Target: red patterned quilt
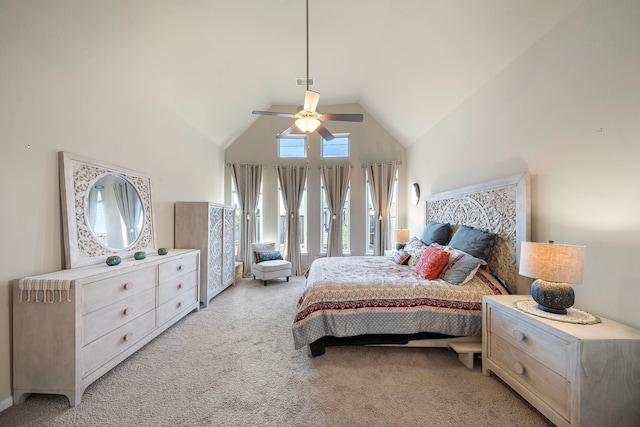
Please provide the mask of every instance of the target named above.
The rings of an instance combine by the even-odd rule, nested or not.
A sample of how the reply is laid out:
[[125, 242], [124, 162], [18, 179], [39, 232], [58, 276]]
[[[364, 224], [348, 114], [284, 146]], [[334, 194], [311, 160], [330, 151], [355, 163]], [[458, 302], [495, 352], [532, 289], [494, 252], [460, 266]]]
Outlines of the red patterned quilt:
[[326, 336], [341, 337], [350, 337], [368, 334], [413, 334], [423, 332], [437, 333], [455, 336], [481, 336], [481, 295], [494, 294], [507, 294], [506, 289], [492, 276], [484, 270], [478, 270], [474, 278], [463, 285], [452, 285], [440, 279], [431, 281], [424, 279], [413, 271], [412, 267], [396, 264], [391, 257], [357, 256], [345, 257], [320, 258], [314, 261], [310, 269], [306, 287], [298, 303], [298, 310], [293, 323], [293, 333], [295, 348], [300, 348]]

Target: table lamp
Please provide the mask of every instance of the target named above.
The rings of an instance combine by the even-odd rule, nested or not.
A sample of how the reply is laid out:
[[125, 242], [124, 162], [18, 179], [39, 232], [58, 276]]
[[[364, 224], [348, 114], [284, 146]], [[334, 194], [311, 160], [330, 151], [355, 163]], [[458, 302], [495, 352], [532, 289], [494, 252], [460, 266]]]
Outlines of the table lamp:
[[407, 229], [395, 229], [394, 232], [395, 239], [396, 245], [396, 250], [402, 249], [408, 241], [409, 239], [409, 230]]
[[568, 283], [581, 284], [583, 279], [584, 246], [554, 244], [551, 240], [549, 243], [522, 242], [521, 249], [519, 274], [536, 279], [531, 286], [531, 295], [538, 304], [539, 309], [547, 312], [559, 314], [566, 314], [568, 308], [574, 304], [574, 290]]

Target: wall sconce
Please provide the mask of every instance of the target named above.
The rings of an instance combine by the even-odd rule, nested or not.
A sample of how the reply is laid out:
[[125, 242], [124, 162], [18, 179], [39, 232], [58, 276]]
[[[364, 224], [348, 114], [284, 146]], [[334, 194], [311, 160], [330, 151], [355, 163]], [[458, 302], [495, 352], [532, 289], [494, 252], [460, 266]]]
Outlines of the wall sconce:
[[420, 197], [420, 188], [418, 183], [413, 183], [410, 191], [411, 201], [413, 205], [417, 205], [419, 203]]
[[531, 295], [538, 304], [538, 308], [543, 311], [559, 314], [566, 314], [568, 308], [574, 304], [574, 290], [569, 284], [582, 284], [585, 246], [559, 245], [551, 241], [547, 243], [522, 242], [521, 248], [519, 273], [524, 276], [537, 279], [531, 284]]

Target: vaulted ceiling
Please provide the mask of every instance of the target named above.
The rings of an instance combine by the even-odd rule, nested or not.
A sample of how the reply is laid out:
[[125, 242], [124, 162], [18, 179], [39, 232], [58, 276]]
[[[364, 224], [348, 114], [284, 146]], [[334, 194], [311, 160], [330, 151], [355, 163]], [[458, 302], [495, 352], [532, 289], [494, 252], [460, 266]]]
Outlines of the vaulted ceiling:
[[[98, 67], [106, 78], [130, 90], [140, 91], [173, 112], [221, 147], [227, 146], [259, 117], [250, 113], [255, 109], [267, 110], [274, 106], [290, 106], [293, 112], [303, 101], [304, 87], [296, 86], [295, 80], [306, 76], [305, 47], [305, 0], [145, 0], [71, 2], [74, 7], [60, 7], [58, 2], [37, 3], [37, 8], [50, 19], [56, 20], [71, 50], [90, 66]], [[329, 105], [358, 103], [405, 147], [411, 145], [531, 46], [573, 10], [582, 0], [310, 0], [310, 76], [316, 80], [313, 89], [321, 93], [318, 111]]]

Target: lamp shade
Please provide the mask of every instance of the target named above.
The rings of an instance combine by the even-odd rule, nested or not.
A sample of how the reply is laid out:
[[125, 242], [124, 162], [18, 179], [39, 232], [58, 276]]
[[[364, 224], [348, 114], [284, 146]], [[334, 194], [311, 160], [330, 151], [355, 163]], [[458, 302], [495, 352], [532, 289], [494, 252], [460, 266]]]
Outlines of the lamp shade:
[[519, 273], [524, 276], [547, 281], [564, 283], [581, 284], [583, 280], [584, 246], [566, 245], [546, 243], [522, 242], [521, 248]]
[[315, 131], [320, 124], [321, 124], [319, 120], [313, 117], [304, 117], [295, 121], [295, 125], [303, 132], [308, 133]]
[[399, 243], [404, 243], [408, 242], [409, 238], [409, 230], [407, 229], [395, 229], [394, 232], [395, 241]]

